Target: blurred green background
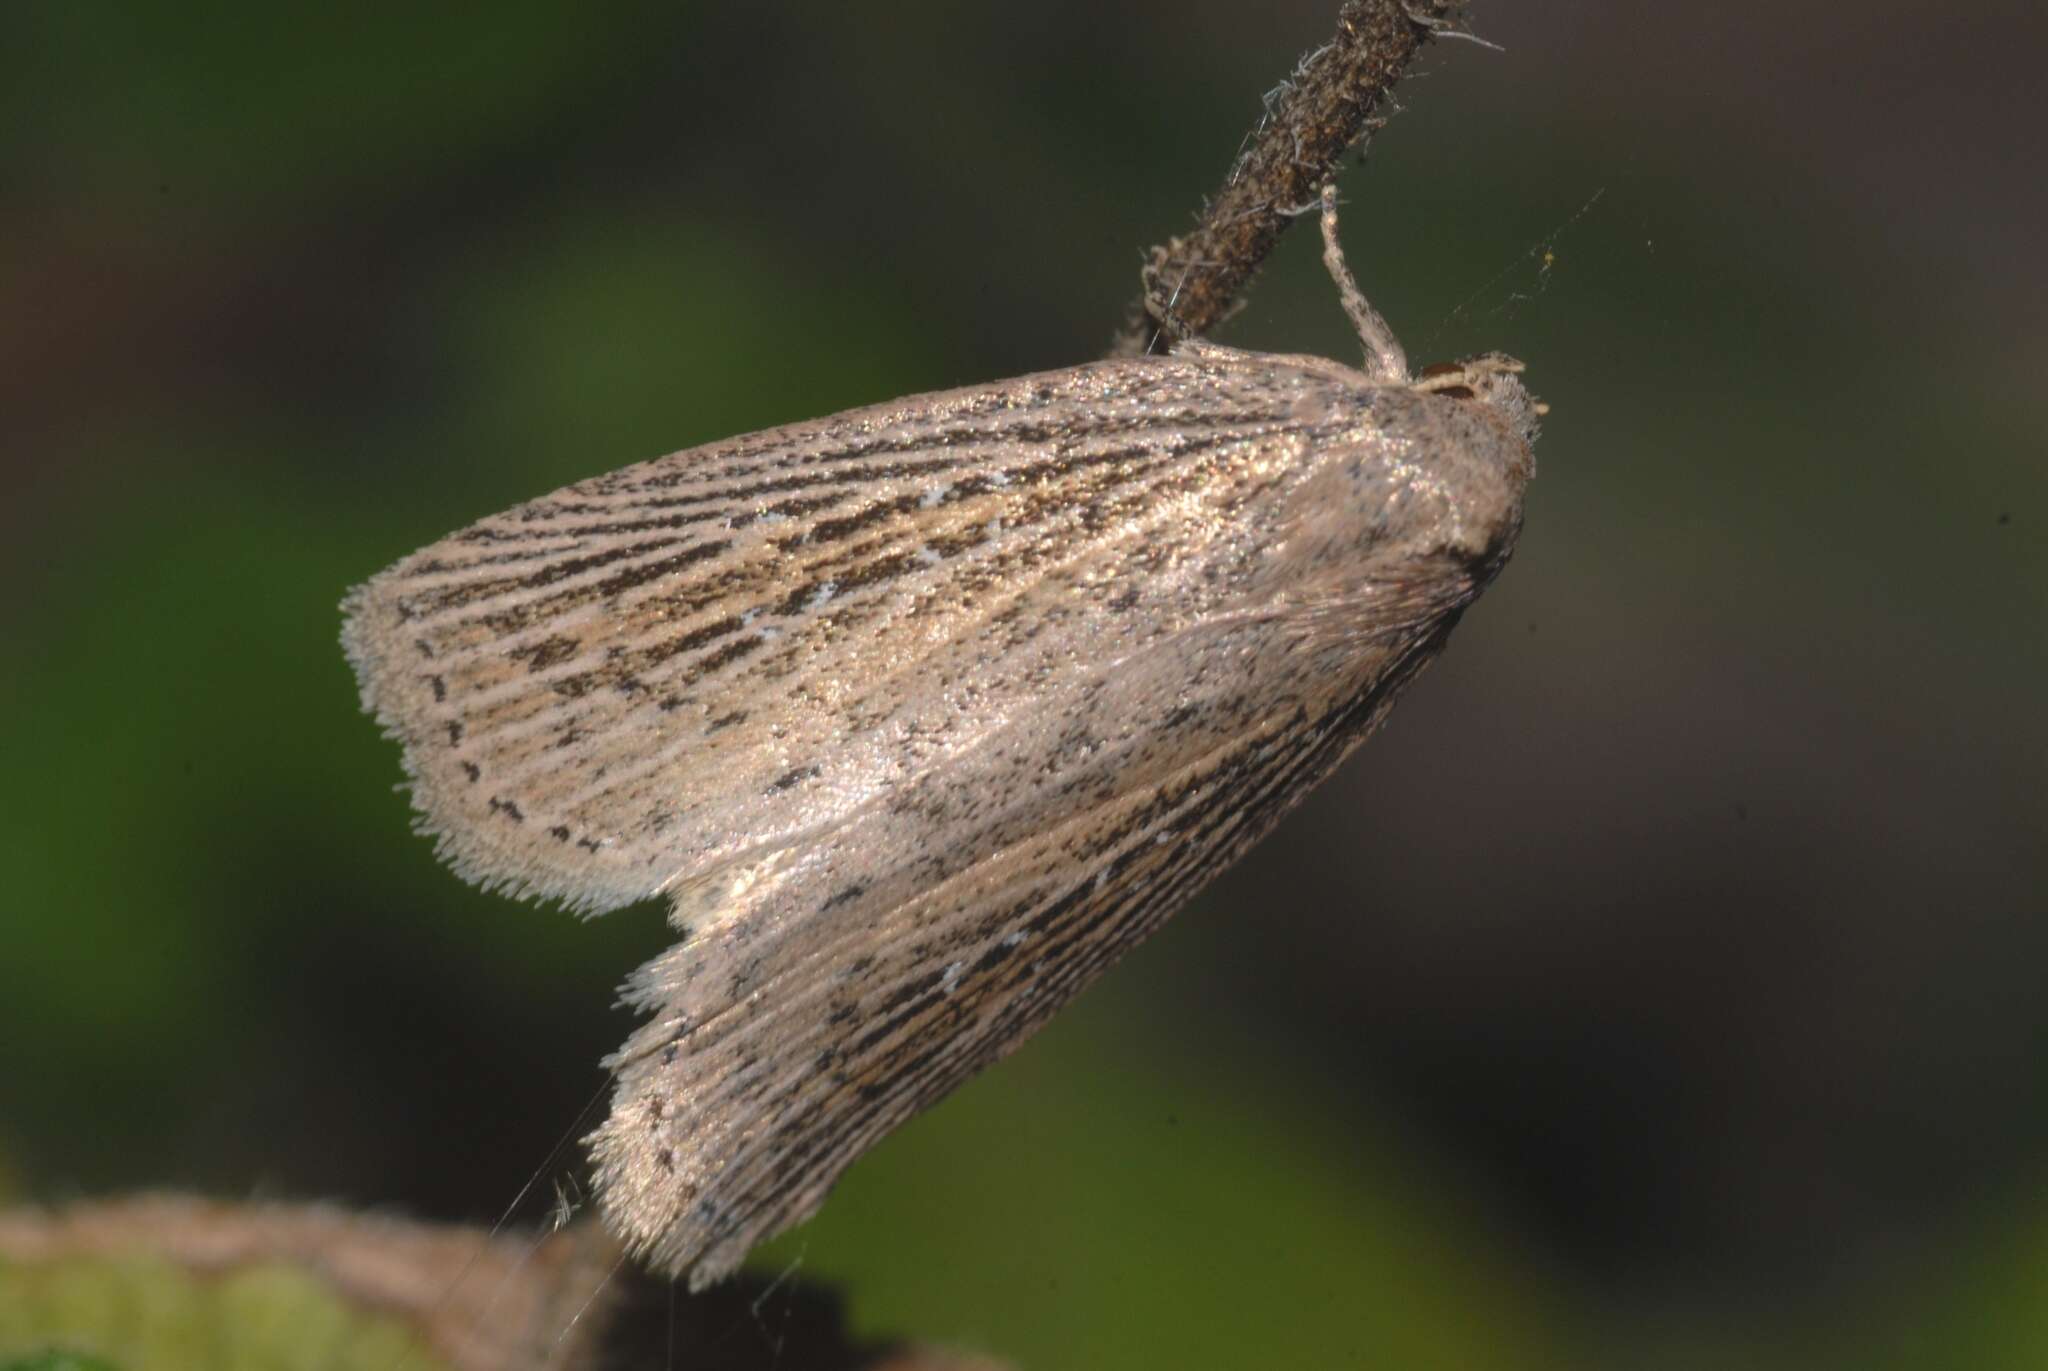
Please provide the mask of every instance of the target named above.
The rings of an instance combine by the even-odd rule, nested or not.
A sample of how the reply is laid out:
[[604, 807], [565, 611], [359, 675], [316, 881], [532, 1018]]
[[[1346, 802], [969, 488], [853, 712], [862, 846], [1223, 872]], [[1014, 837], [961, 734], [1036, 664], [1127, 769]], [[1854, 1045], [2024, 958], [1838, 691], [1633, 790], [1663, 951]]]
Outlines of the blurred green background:
[[[1676, 7], [1479, 4], [1476, 27], [1508, 51], [1438, 44], [1345, 192], [1351, 261], [1418, 363], [1493, 347], [1517, 354], [1552, 407], [1520, 553], [1389, 728], [1274, 838], [1033, 1043], [858, 1164], [818, 1219], [755, 1257], [754, 1270], [837, 1287], [854, 1327], [981, 1349], [1025, 1367], [2031, 1367], [2048, 1363], [2048, 709], [2047, 194], [2038, 6]], [[465, 521], [586, 475], [772, 422], [1098, 356], [1136, 291], [1139, 248], [1185, 226], [1280, 76], [1327, 35], [1335, 4], [1053, 0], [1032, 6], [497, 5], [491, 8], [15, 5], [0, 20], [0, 698], [8, 727], [0, 833], [0, 1198], [54, 1200], [142, 1185], [384, 1206], [426, 1218], [495, 1218], [602, 1086], [596, 1060], [630, 1029], [613, 988], [666, 938], [653, 905], [587, 923], [466, 889], [409, 832], [395, 751], [360, 714], [335, 638], [344, 588]], [[1356, 348], [1305, 231], [1286, 240], [1223, 341], [1351, 358]]]

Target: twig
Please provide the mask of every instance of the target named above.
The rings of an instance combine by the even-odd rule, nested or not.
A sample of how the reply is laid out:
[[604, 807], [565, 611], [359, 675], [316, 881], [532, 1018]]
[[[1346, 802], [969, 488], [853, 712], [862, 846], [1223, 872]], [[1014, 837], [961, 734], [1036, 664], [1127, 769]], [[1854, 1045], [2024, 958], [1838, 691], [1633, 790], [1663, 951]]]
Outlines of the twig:
[[1153, 248], [1141, 273], [1143, 290], [1112, 350], [1117, 356], [1160, 350], [1167, 335], [1204, 333], [1222, 321], [1292, 218], [1317, 205], [1319, 193], [1351, 146], [1374, 125], [1374, 112], [1430, 36], [1457, 33], [1464, 0], [1345, 0], [1331, 41], [1303, 58], [1292, 75], [1266, 97], [1264, 116], [1252, 131], [1225, 182], [1200, 215], [1194, 232]]

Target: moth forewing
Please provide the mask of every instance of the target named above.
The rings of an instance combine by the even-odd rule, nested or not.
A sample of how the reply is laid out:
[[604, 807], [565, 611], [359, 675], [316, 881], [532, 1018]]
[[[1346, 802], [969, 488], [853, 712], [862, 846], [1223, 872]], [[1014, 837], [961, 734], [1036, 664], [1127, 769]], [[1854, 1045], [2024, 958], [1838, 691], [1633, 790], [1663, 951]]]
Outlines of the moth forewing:
[[610, 1063], [618, 1075], [611, 1116], [592, 1138], [602, 1208], [630, 1246], [698, 1285], [734, 1267], [752, 1245], [812, 1212], [841, 1170], [887, 1130], [1008, 1050], [1257, 838], [1377, 723], [1509, 553], [1519, 524], [1535, 412], [1506, 359], [1484, 358], [1411, 385], [1396, 354], [1367, 373], [1322, 359], [1253, 354], [1199, 342], [1164, 356], [1110, 361], [904, 400], [689, 450], [571, 486], [468, 528], [396, 564], [350, 596], [344, 639], [367, 705], [402, 743], [423, 825], [467, 878], [595, 911], [665, 891], [681, 938], [628, 984], [649, 1019]]
[[[875, 1139], [1009, 1050], [1258, 838], [1368, 730], [1435, 649], [1434, 634], [1405, 632], [1365, 649], [1352, 642], [1342, 675], [1241, 670], [1242, 661], [1327, 667], [1335, 645], [1317, 618], [1248, 616], [1228, 632], [1194, 632], [1161, 647], [1153, 680], [1109, 680], [1071, 736], [1101, 743], [1041, 752], [1030, 728], [951, 773], [920, 783], [905, 804], [832, 838], [830, 858], [889, 875], [829, 917], [779, 922], [788, 932], [761, 951], [738, 937], [708, 946], [685, 943], [654, 963], [640, 983], [645, 1002], [664, 1011], [689, 1003], [708, 1016], [662, 1015], [643, 1028], [623, 1051], [613, 1114], [594, 1140], [600, 1187], [627, 1242], [700, 1285], [726, 1272], [757, 1242], [810, 1214], [838, 1174]], [[1000, 759], [1020, 751], [1065, 759], [1024, 780]], [[1000, 814], [944, 799], [947, 789], [962, 797], [994, 790], [1012, 801]], [[921, 832], [946, 841], [946, 862], [920, 861], [907, 847]], [[920, 814], [929, 800], [956, 822], [940, 834]], [[1163, 689], [1170, 669], [1185, 685]]]
[[346, 640], [369, 706], [403, 742], [424, 821], [465, 876], [593, 910], [615, 907], [819, 832], [884, 789], [944, 759], [1032, 698], [1024, 686], [1070, 673], [1074, 664], [1019, 638], [1085, 626], [1086, 656], [1132, 651], [1218, 608], [1214, 568], [1269, 555], [1275, 532], [1238, 516], [1278, 512], [1248, 497], [1309, 476], [1302, 452], [1337, 440], [1368, 411], [1370, 389], [1343, 383], [1320, 359], [1278, 359], [1211, 348], [1195, 357], [1114, 362], [900, 402], [672, 455], [562, 490], [475, 525], [402, 561], [351, 596]]

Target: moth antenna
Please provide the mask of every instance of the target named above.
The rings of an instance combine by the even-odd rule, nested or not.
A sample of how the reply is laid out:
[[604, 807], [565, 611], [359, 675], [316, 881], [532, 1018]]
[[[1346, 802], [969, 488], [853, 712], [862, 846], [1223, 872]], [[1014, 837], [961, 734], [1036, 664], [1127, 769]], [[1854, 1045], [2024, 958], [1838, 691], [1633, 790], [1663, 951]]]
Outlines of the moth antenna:
[[1321, 227], [1324, 240], [1324, 262], [1339, 291], [1342, 305], [1354, 325], [1365, 351], [1365, 372], [1372, 377], [1391, 383], [1406, 384], [1410, 379], [1405, 352], [1381, 315], [1369, 303], [1358, 286], [1343, 255], [1338, 234], [1337, 192], [1334, 183], [1327, 183], [1321, 191]]

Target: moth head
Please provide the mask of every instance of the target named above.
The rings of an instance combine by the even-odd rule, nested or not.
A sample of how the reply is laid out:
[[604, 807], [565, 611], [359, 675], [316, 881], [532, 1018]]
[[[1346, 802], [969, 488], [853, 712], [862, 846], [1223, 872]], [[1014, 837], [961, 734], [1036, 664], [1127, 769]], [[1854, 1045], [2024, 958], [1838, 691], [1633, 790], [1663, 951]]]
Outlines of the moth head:
[[1271, 572], [1311, 600], [1328, 593], [1381, 604], [1381, 611], [1405, 624], [1450, 602], [1462, 603], [1493, 577], [1511, 551], [1521, 524], [1523, 495], [1534, 467], [1527, 440], [1535, 423], [1536, 408], [1504, 359], [1481, 359], [1453, 371], [1437, 368], [1420, 381], [1390, 385], [1368, 383], [1353, 392], [1358, 423], [1316, 446], [1312, 469], [1290, 493]]
[[1540, 420], [1550, 408], [1531, 396], [1520, 378], [1525, 366], [1518, 360], [1496, 351], [1457, 361], [1437, 363], [1422, 368], [1414, 383], [1415, 389], [1453, 399], [1472, 401], [1492, 411], [1527, 447], [1532, 448], [1540, 430]]
[[1410, 385], [1430, 419], [1413, 419], [1423, 447], [1430, 452], [1429, 483], [1444, 496], [1439, 517], [1420, 521], [1415, 531], [1438, 552], [1465, 568], [1475, 586], [1483, 586], [1507, 559], [1520, 528], [1523, 494], [1535, 468], [1532, 446], [1547, 408], [1531, 396], [1521, 381], [1522, 363], [1501, 353], [1486, 353], [1466, 360], [1425, 367]]

